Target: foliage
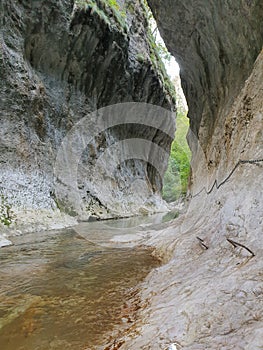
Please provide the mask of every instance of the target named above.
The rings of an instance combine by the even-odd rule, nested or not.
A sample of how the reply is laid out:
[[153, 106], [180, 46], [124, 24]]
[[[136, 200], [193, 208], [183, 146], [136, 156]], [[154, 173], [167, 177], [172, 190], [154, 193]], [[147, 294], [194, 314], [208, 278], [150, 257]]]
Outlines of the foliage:
[[8, 202], [6, 197], [3, 195], [1, 195], [0, 198], [0, 223], [4, 224], [4, 225], [9, 227], [13, 221], [14, 219], [14, 214], [12, 210], [11, 211], [11, 206]]
[[113, 8], [118, 11], [120, 11], [120, 7], [116, 0], [108, 0], [107, 2], [109, 6]]
[[186, 112], [177, 114], [177, 128], [176, 132], [175, 139], [172, 144], [171, 148], [171, 152], [167, 170], [164, 177], [163, 188], [163, 197], [166, 201], [171, 202], [176, 200], [180, 197], [186, 195], [187, 191], [188, 183], [188, 179], [190, 171], [190, 161], [191, 153], [186, 140], [186, 136], [189, 125], [188, 119], [186, 116]]
[[[101, 18], [109, 25], [116, 25], [116, 24], [122, 29], [127, 32], [126, 19], [126, 10], [125, 12], [123, 8], [122, 10], [120, 6], [117, 1], [118, 0], [76, 0], [75, 3], [78, 6], [87, 9], [89, 8]], [[111, 20], [112, 15], [114, 19], [114, 21], [111, 21]]]
[[109, 6], [113, 11], [118, 18], [116, 19], [120, 20], [119, 17], [122, 17], [122, 21], [124, 19], [126, 19], [126, 12], [122, 9], [121, 8], [117, 1], [118, 0], [103, 0], [105, 6]]
[[157, 25], [153, 17], [151, 10], [148, 5], [146, 0], [141, 0], [141, 4], [142, 8], [145, 13], [145, 15], [147, 22], [147, 33], [149, 45], [150, 53], [150, 57], [151, 61], [155, 68], [158, 73], [159, 77], [162, 82], [163, 86], [166, 91], [171, 97], [175, 104], [175, 97], [176, 95], [174, 86], [171, 80], [166, 71], [165, 65], [165, 61], [169, 62], [171, 58], [171, 55], [167, 49], [159, 34], [158, 30]]
[[159, 55], [163, 61], [165, 61], [170, 62], [171, 60], [171, 55], [169, 51], [167, 50], [166, 46], [159, 42], [159, 43], [156, 44], [156, 48], [159, 54]]

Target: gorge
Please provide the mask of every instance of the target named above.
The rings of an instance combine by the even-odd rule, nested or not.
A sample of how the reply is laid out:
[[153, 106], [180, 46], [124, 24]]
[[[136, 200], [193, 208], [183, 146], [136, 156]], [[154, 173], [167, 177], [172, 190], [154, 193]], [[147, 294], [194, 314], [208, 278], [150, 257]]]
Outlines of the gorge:
[[[33, 232], [73, 225], [79, 220], [128, 216], [168, 210], [160, 195], [162, 173], [165, 169], [175, 127], [171, 117], [175, 109], [174, 93], [156, 53], [148, 28], [144, 1], [75, 1], [71, 0], [49, 1], [2, 0], [1, 5], [1, 77], [0, 182], [1, 194], [13, 211], [16, 221], [8, 228], [2, 224], [0, 231], [8, 238], [20, 231], [29, 230]], [[148, 2], [167, 47], [180, 64], [182, 84], [189, 108], [190, 127], [188, 141], [192, 151], [191, 174], [186, 210], [176, 219], [156, 230], [152, 228], [137, 239], [129, 236], [122, 243], [149, 246], [164, 264], [150, 272], [140, 287], [141, 308], [138, 312], [138, 321], [125, 332], [117, 331], [114, 342], [101, 349], [203, 349], [248, 350], [263, 349], [262, 221], [262, 182], [263, 142], [262, 125], [263, 101], [263, 4], [261, 0], [210, 1], [150, 0]], [[76, 200], [68, 195], [72, 183], [53, 178], [56, 158], [63, 140], [77, 123], [86, 118], [85, 129], [92, 130], [107, 107], [122, 103], [128, 108], [117, 112], [126, 122], [99, 131], [91, 142], [84, 147], [78, 173], [77, 186], [84, 204], [80, 209]], [[106, 149], [119, 142], [132, 139], [149, 141], [152, 146], [144, 159], [124, 159], [114, 171], [109, 170], [111, 162], [115, 162], [114, 156], [101, 164], [104, 174], [91, 170]], [[163, 150], [160, 170], [144, 160], [151, 157], [159, 159], [159, 148]], [[147, 104], [157, 105], [151, 112], [157, 124], [149, 122]], [[70, 170], [75, 152], [72, 158], [62, 157]], [[56, 180], [62, 187], [60, 199], [56, 195]], [[131, 117], [133, 103], [137, 103], [136, 118]]]

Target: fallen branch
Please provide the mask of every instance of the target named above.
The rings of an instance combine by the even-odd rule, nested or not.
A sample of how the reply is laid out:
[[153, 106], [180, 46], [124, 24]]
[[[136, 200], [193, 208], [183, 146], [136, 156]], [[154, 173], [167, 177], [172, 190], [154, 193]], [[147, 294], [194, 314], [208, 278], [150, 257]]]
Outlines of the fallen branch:
[[205, 244], [203, 239], [197, 236], [195, 237], [198, 239], [199, 243], [203, 248], [208, 249], [208, 246]]
[[228, 242], [234, 246], [235, 249], [238, 245], [239, 246], [247, 250], [252, 256], [252, 257], [255, 256], [254, 252], [244, 245], [235, 241], [232, 240], [228, 238], [226, 238]]

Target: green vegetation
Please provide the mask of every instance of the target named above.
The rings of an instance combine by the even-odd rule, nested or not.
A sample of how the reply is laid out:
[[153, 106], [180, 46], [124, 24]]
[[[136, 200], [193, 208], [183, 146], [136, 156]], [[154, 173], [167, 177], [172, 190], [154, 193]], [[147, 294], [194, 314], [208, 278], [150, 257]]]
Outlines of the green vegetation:
[[102, 2], [104, 3], [104, 7], [105, 11], [109, 6], [111, 10], [116, 19], [122, 27], [126, 29], [127, 31], [126, 20], [126, 11], [120, 7], [116, 0], [102, 0]]
[[137, 61], [141, 63], [144, 63], [146, 60], [145, 56], [143, 55], [145, 54], [140, 53], [139, 52], [136, 56]]
[[75, 4], [79, 7], [80, 7], [86, 10], [91, 9], [92, 12], [97, 14], [103, 21], [109, 25], [110, 25], [110, 22], [107, 16], [104, 12], [104, 11], [100, 9], [97, 5], [97, 2], [94, 0], [76, 0]]
[[116, 11], [121, 12], [122, 15], [125, 16], [126, 16], [125, 12], [121, 11], [120, 7], [116, 0], [106, 0], [108, 1], [103, 0], [105, 4], [107, 4]]
[[7, 199], [4, 195], [0, 195], [0, 223], [4, 225], [9, 227], [14, 220], [14, 214], [11, 209], [11, 205], [8, 203]]
[[[123, 31], [127, 32], [126, 17], [126, 11], [120, 7], [120, 6], [117, 1], [118, 0], [76, 0], [75, 3], [78, 6], [87, 10], [87, 9], [91, 9], [93, 13], [95, 13], [109, 25], [118, 25], [120, 29], [125, 30]], [[113, 22], [111, 18], [113, 16], [114, 20]]]
[[170, 94], [175, 104], [177, 101], [177, 128], [175, 138], [171, 147], [171, 152], [166, 173], [165, 173], [163, 185], [163, 197], [166, 201], [171, 202], [177, 200], [178, 198], [186, 195], [188, 186], [188, 179], [190, 172], [190, 166], [191, 152], [187, 143], [186, 136], [189, 126], [189, 122], [187, 117], [187, 113], [184, 106], [181, 95], [176, 93], [175, 85], [171, 80], [166, 71], [165, 67], [165, 63], [169, 63], [171, 59], [171, 55], [162, 41], [158, 37], [158, 29], [153, 17], [152, 13], [147, 4], [146, 0], [141, 0], [142, 5], [145, 10], [148, 23], [148, 34], [150, 49], [150, 57], [163, 83], [165, 90]]
[[157, 40], [157, 35], [158, 31], [157, 26], [152, 14], [151, 10], [148, 5], [146, 0], [141, 0], [141, 6], [144, 12], [147, 23], [147, 34], [149, 46], [150, 54], [150, 58], [153, 65], [160, 79], [167, 94], [171, 96], [173, 103], [176, 103], [176, 95], [175, 88], [171, 80], [166, 71], [164, 63], [166, 61], [170, 61], [171, 55], [164, 44]]
[[185, 112], [180, 111], [177, 116], [177, 128], [176, 132], [175, 139], [172, 144], [171, 148], [171, 152], [167, 170], [164, 177], [163, 186], [163, 197], [167, 202], [171, 202], [176, 200], [180, 197], [184, 197], [187, 192], [188, 183], [188, 179], [190, 171], [190, 163], [191, 153], [186, 140], [186, 136], [189, 125], [188, 119]]

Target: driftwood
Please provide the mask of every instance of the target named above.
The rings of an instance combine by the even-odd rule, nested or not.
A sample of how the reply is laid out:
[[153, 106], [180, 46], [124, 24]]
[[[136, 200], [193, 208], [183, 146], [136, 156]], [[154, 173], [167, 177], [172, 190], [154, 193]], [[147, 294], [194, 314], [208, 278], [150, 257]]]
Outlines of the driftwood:
[[228, 242], [234, 246], [235, 249], [238, 245], [239, 246], [247, 250], [252, 256], [252, 257], [255, 256], [254, 252], [244, 245], [235, 241], [231, 240], [233, 239], [226, 238]]

